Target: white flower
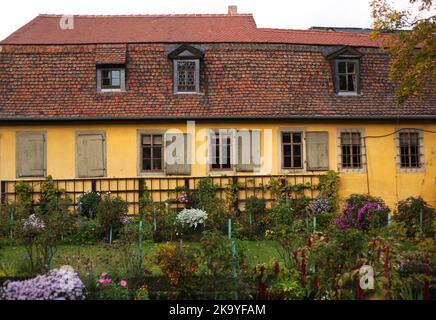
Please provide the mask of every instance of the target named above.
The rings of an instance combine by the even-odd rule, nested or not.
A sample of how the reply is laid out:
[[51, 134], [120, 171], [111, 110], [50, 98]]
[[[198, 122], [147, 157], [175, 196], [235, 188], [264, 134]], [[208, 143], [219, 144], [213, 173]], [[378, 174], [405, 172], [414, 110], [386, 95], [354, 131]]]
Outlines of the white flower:
[[196, 229], [198, 225], [202, 225], [204, 226], [208, 216], [206, 212], [204, 210], [198, 209], [184, 209], [177, 215], [176, 219], [176, 223], [177, 222], [183, 226], [187, 225], [192, 228]]

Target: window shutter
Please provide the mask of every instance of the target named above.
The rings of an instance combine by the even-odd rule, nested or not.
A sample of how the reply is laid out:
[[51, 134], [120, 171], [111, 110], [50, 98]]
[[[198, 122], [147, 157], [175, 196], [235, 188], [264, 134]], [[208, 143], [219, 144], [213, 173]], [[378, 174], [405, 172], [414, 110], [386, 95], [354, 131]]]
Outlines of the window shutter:
[[257, 171], [260, 166], [260, 130], [240, 130], [237, 135], [237, 161], [236, 170], [240, 172], [250, 172]]
[[17, 139], [16, 151], [17, 159], [17, 177], [40, 177], [45, 175], [46, 161], [45, 148], [45, 132], [17, 132]]
[[77, 137], [77, 173], [78, 177], [105, 177], [105, 141], [104, 134], [79, 134]]
[[[167, 133], [165, 136], [165, 151], [166, 173], [168, 175], [190, 175], [191, 173], [190, 154], [191, 150], [190, 145], [190, 135], [181, 133]], [[170, 160], [173, 159], [174, 161]]]
[[306, 132], [307, 170], [329, 170], [328, 147], [328, 132]]

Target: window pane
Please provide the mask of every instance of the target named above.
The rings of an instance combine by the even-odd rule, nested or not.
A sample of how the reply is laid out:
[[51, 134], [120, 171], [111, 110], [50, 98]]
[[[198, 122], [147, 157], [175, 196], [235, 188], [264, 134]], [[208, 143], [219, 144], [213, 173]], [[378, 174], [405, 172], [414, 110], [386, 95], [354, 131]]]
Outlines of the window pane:
[[284, 145], [283, 148], [283, 152], [285, 157], [290, 156], [291, 156], [292, 152], [291, 147], [290, 145]]
[[301, 145], [293, 145], [293, 152], [294, 156], [301, 156]]
[[291, 168], [292, 164], [291, 163], [291, 157], [289, 156], [285, 156], [284, 159], [284, 168]]
[[354, 73], [355, 69], [355, 63], [353, 62], [348, 62], [347, 65], [347, 73]]
[[178, 80], [177, 87], [178, 91], [185, 92], [191, 92], [196, 91], [196, 61], [177, 61], [177, 82]]
[[147, 158], [143, 159], [143, 170], [151, 170], [151, 160], [149, 159], [145, 159]]
[[338, 62], [338, 72], [341, 73], [346, 73], [346, 62]]
[[354, 132], [356, 133], [352, 133], [352, 144], [356, 144], [360, 145], [361, 139], [361, 134], [358, 132]]
[[144, 147], [143, 150], [143, 158], [151, 158], [151, 148], [149, 147]]
[[289, 133], [282, 133], [282, 139], [283, 143], [290, 143], [291, 141], [291, 134]]
[[142, 143], [145, 144], [151, 144], [151, 136], [149, 135], [143, 135], [142, 138]]
[[342, 91], [347, 91], [347, 76], [345, 75], [339, 75], [339, 90]]
[[348, 86], [347, 90], [351, 92], [355, 91], [355, 82], [354, 78], [355, 79], [354, 75], [348, 75], [347, 78], [348, 82]]
[[153, 138], [153, 144], [162, 144], [162, 135], [154, 135]]
[[345, 132], [341, 133], [341, 144], [343, 145], [347, 145], [351, 143], [351, 133], [348, 133]]
[[161, 158], [162, 156], [162, 148], [160, 147], [153, 147], [153, 158]]
[[300, 143], [301, 141], [301, 133], [293, 133], [293, 143]]
[[162, 163], [161, 159], [154, 159], [153, 162], [153, 170], [161, 170], [162, 168]]
[[301, 157], [297, 156], [299, 157], [294, 157], [294, 167], [297, 168], [298, 168], [302, 167], [301, 162]]

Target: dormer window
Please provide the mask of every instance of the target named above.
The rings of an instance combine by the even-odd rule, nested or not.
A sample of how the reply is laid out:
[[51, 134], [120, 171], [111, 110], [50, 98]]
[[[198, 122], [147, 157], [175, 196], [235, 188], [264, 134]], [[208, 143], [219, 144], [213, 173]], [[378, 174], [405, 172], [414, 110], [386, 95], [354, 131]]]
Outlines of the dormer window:
[[174, 60], [174, 91], [177, 93], [199, 93], [199, 60], [197, 59], [195, 60]]
[[358, 67], [358, 60], [338, 59], [334, 59], [335, 69], [335, 85], [337, 89], [338, 94], [345, 94], [349, 93], [353, 94], [357, 94], [358, 81], [357, 77]]
[[97, 92], [121, 92], [125, 91], [125, 67], [121, 65], [119, 66], [112, 66], [109, 65], [105, 66], [97, 66]]
[[333, 77], [333, 83], [336, 95], [356, 95], [360, 93], [360, 60], [361, 54], [355, 49], [351, 47], [327, 47], [323, 49], [324, 56], [331, 61]]
[[185, 94], [200, 93], [200, 69], [201, 61], [204, 55], [202, 47], [197, 45], [181, 44], [183, 45], [171, 45], [167, 46], [168, 57], [173, 61], [173, 85], [174, 93], [179, 94]]

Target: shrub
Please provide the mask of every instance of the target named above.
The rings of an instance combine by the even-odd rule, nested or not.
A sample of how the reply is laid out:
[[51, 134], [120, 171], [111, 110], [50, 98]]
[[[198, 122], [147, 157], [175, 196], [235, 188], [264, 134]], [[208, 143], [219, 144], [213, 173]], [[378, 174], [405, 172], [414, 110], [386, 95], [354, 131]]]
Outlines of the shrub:
[[191, 192], [188, 197], [188, 201], [187, 208], [196, 208], [201, 209], [207, 212], [208, 216], [208, 222], [207, 227], [210, 229], [221, 230], [225, 230], [227, 218], [230, 217], [225, 207], [226, 207], [225, 201], [222, 200], [216, 197], [216, 195], [218, 188], [212, 183], [212, 179], [210, 177], [206, 177], [199, 180], [197, 190]]
[[386, 226], [387, 222], [387, 216], [390, 210], [384, 203], [382, 199], [367, 195], [363, 195], [353, 194], [346, 201], [343, 215], [336, 220], [337, 226], [342, 229], [355, 228], [364, 231], [368, 231], [375, 228]]
[[258, 239], [263, 237], [270, 223], [270, 217], [267, 213], [266, 206], [266, 201], [263, 199], [259, 199], [253, 196], [247, 199], [245, 212], [242, 214], [236, 222], [236, 226], [235, 231], [238, 237], [240, 238], [252, 240]]
[[124, 220], [123, 219], [128, 212], [128, 208], [126, 202], [120, 198], [114, 198], [110, 197], [110, 193], [104, 196], [99, 204], [97, 211], [97, 219], [99, 227], [101, 228], [105, 235], [108, 235], [111, 229], [113, 237], [117, 236], [124, 224], [123, 225]]
[[195, 229], [200, 225], [204, 226], [206, 223], [208, 215], [207, 214], [204, 210], [198, 209], [184, 209], [176, 215], [176, 222], [180, 224], [183, 228], [187, 226], [187, 227]]
[[129, 300], [129, 291], [127, 285], [127, 281], [123, 279], [118, 279], [110, 275], [106, 272], [103, 272], [99, 277], [97, 281], [96, 285], [93, 289], [92, 295], [88, 298], [95, 300]]
[[175, 298], [183, 298], [185, 299], [191, 295], [193, 286], [194, 278], [199, 266], [199, 255], [198, 251], [187, 246], [177, 245], [173, 243], [166, 243], [158, 246], [156, 250], [154, 259], [168, 280], [171, 287], [174, 291]]
[[434, 229], [435, 218], [434, 209], [429, 206], [421, 197], [416, 198], [414, 197], [410, 197], [404, 200], [403, 200], [398, 203], [398, 212], [394, 216], [394, 220], [397, 221], [402, 222], [406, 228], [406, 234], [410, 237], [414, 237], [420, 230], [420, 215], [422, 211], [422, 231], [425, 236], [433, 237], [434, 233], [435, 227]]
[[203, 250], [203, 261], [205, 268], [204, 272], [210, 279], [210, 285], [213, 295], [209, 298], [214, 299], [232, 299], [234, 292], [238, 292], [245, 287], [241, 280], [246, 272], [246, 260], [242, 248], [236, 243], [234, 243], [235, 248], [232, 248], [233, 242], [219, 232], [215, 231], [205, 231], [201, 240], [201, 246]]
[[273, 206], [270, 214], [272, 223], [275, 228], [280, 228], [281, 226], [285, 226], [290, 224], [294, 219], [295, 217], [294, 213], [295, 213], [294, 209], [291, 204], [291, 201], [287, 200], [283, 200], [276, 202]]
[[40, 275], [35, 278], [23, 281], [7, 282], [4, 285], [0, 290], [0, 300], [82, 300], [85, 298], [84, 285], [76, 273], [67, 269], [61, 269], [54, 269], [45, 275]]
[[87, 192], [81, 196], [78, 200], [78, 209], [81, 214], [89, 219], [93, 219], [96, 215], [101, 198], [100, 194], [101, 193], [89, 191], [91, 192]]
[[104, 236], [101, 229], [99, 227], [98, 223], [95, 219], [91, 220], [83, 219], [84, 220], [79, 220], [77, 228], [77, 232], [70, 237], [70, 241], [75, 244], [92, 244], [99, 241], [103, 239]]

